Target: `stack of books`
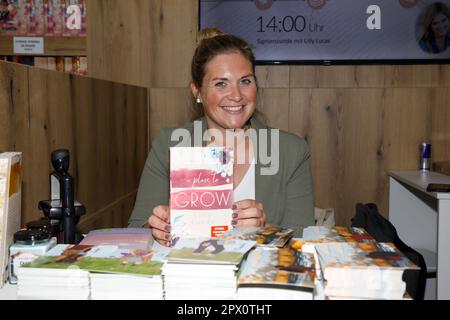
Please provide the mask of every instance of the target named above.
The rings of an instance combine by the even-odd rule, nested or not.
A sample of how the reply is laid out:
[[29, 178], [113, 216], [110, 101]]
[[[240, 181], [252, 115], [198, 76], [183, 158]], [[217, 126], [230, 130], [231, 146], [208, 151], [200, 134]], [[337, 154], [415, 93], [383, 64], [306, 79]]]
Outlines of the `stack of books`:
[[163, 287], [159, 269], [153, 276], [143, 276], [120, 274], [94, 273], [90, 273], [91, 287], [91, 299], [94, 300], [163, 300]]
[[325, 281], [325, 295], [329, 297], [355, 298], [358, 299], [382, 299], [399, 300], [404, 299], [406, 292], [406, 283], [402, 280], [403, 274], [406, 269], [418, 269], [418, 267], [414, 264], [405, 256], [391, 243], [381, 243], [373, 242], [371, 243], [327, 243], [317, 244], [316, 248]]
[[[106, 229], [93, 231], [87, 235], [80, 245], [58, 245], [46, 255], [20, 267], [18, 271], [18, 284], [19, 298], [52, 299], [59, 297], [66, 299], [119, 299], [123, 300], [134, 299], [163, 299], [163, 280], [161, 274], [161, 269], [167, 252], [149, 249], [151, 236], [149, 229], [131, 229]], [[72, 293], [67, 295], [61, 293], [70, 289]], [[48, 290], [52, 295], [47, 294]]]
[[375, 240], [363, 228], [341, 227], [326, 228], [320, 227], [309, 227], [304, 229], [303, 238], [304, 242], [303, 249], [310, 252], [312, 247], [319, 267], [320, 265], [320, 276], [323, 281], [325, 296], [329, 299], [404, 299], [407, 295], [406, 284], [402, 279], [405, 269], [418, 269], [418, 267], [405, 256], [391, 243], [380, 243]]
[[183, 238], [178, 241], [176, 246], [168, 253], [166, 262], [163, 267], [163, 272], [165, 287], [165, 300], [223, 300], [236, 299], [237, 289], [237, 280], [239, 267], [244, 257], [250, 249], [254, 248], [255, 242], [246, 240], [228, 240], [209, 238]]
[[238, 287], [237, 298], [244, 300], [310, 300], [314, 299], [315, 291], [316, 272], [314, 258], [313, 254], [308, 253], [304, 253], [291, 246], [284, 248], [258, 247], [250, 252], [241, 268], [238, 283]]
[[90, 276], [91, 284], [91, 299], [96, 300], [159, 300], [163, 299], [163, 286], [161, 274], [162, 260], [165, 258], [166, 252], [159, 250], [152, 250], [151, 230], [146, 228], [114, 228], [110, 229], [102, 229], [90, 231], [80, 244], [85, 245], [114, 248], [115, 252], [107, 254], [108, 258], [112, 258], [109, 263], [115, 263], [118, 258], [121, 264], [118, 270], [110, 265], [107, 270], [105, 267], [95, 268], [91, 268]]
[[58, 253], [62, 253], [69, 246], [65, 245], [58, 245], [48, 252], [48, 256], [44, 256], [37, 259], [30, 263], [23, 265], [17, 269], [18, 287], [17, 296], [19, 300], [86, 300], [90, 298], [90, 283], [89, 272], [76, 266], [72, 266], [69, 261], [64, 261], [62, 258], [56, 262]]

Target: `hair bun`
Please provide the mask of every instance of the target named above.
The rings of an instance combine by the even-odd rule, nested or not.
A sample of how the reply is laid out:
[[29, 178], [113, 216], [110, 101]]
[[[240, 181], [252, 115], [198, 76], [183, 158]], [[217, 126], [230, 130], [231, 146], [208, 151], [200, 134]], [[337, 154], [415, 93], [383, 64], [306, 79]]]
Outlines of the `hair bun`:
[[197, 46], [199, 46], [203, 40], [205, 40], [213, 38], [217, 36], [224, 35], [226, 34], [219, 29], [214, 27], [210, 27], [212, 28], [205, 28], [199, 31], [196, 38]]

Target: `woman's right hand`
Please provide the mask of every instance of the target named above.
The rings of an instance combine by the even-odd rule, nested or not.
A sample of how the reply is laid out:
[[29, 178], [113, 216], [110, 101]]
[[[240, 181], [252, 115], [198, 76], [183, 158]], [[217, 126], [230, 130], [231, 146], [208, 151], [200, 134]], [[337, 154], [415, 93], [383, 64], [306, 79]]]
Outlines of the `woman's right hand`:
[[170, 217], [170, 210], [168, 206], [161, 205], [153, 208], [153, 213], [148, 220], [149, 227], [152, 231], [153, 238], [159, 243], [164, 246], [170, 247], [171, 241], [171, 237], [170, 230], [171, 232]]

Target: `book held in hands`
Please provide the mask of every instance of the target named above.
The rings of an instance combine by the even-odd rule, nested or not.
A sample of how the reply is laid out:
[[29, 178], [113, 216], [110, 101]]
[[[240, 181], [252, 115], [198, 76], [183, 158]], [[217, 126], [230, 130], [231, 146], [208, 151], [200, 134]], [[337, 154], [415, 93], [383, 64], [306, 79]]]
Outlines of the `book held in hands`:
[[233, 182], [233, 152], [231, 148], [217, 147], [176, 147], [170, 149], [170, 217], [172, 240], [173, 245], [182, 237], [215, 237], [219, 234], [232, 228]]

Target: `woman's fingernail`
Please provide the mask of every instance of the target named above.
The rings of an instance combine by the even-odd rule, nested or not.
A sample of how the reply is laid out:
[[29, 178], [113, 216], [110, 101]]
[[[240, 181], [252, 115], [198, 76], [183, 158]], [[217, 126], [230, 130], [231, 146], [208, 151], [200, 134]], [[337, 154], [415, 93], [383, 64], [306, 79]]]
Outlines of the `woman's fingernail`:
[[171, 226], [170, 225], [166, 225], [164, 228], [165, 231], [170, 232], [171, 230]]
[[236, 204], [235, 206], [234, 204], [232, 207], [232, 210], [236, 210], [237, 208]]
[[237, 225], [237, 220], [232, 220], [232, 224], [233, 226]]
[[165, 237], [166, 240], [170, 240], [171, 237], [170, 234], [166, 234]]
[[235, 219], [239, 216], [238, 215], [237, 213], [233, 213], [232, 218]]

